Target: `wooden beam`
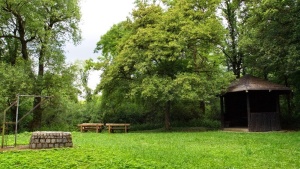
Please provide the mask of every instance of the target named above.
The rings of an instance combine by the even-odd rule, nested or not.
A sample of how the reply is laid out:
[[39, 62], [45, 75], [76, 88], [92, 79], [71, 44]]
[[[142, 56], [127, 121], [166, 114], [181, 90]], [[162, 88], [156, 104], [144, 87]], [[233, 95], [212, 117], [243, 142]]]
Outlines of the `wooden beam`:
[[220, 100], [221, 114], [221, 127], [224, 128], [224, 96], [220, 96]]
[[250, 107], [250, 98], [249, 93], [250, 92], [246, 91], [246, 96], [247, 104], [247, 108], [248, 122], [248, 129], [250, 132], [249, 128], [250, 130], [249, 126], [250, 128], [250, 119], [251, 117], [250, 110], [251, 112]]

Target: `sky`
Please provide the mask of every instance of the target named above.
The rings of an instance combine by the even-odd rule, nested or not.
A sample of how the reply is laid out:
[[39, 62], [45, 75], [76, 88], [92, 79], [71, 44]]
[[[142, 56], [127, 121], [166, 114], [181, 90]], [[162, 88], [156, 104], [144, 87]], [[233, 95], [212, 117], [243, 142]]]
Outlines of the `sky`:
[[[79, 45], [75, 46], [71, 43], [67, 43], [65, 48], [66, 60], [67, 63], [73, 63], [78, 60], [83, 61], [91, 58], [96, 61], [98, 56], [100, 56], [100, 53], [94, 53], [94, 51], [96, 44], [100, 39], [100, 37], [106, 33], [113, 25], [125, 20], [127, 16], [129, 16], [132, 11], [134, 7], [134, 0], [81, 0], [81, 12], [82, 16], [80, 26], [82, 33], [82, 40]], [[93, 71], [90, 75], [88, 84], [90, 88], [95, 89], [96, 85], [100, 82], [100, 71]]]

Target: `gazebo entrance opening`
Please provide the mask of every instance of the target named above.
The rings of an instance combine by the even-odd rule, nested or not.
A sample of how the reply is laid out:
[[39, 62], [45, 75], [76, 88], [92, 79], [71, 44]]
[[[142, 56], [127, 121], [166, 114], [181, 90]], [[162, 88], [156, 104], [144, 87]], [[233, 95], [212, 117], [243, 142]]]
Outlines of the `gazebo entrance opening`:
[[[248, 128], [249, 117], [247, 109], [247, 103], [249, 98], [250, 117], [255, 118], [260, 118], [264, 119], [263, 115], [275, 118], [276, 114], [279, 112], [278, 107], [278, 95], [276, 92], [268, 91], [249, 91], [247, 92], [241, 92], [227, 93], [225, 97], [225, 113], [224, 115], [225, 127], [241, 127]], [[254, 122], [250, 124], [256, 124]]]
[[226, 95], [225, 104], [225, 111], [224, 115], [225, 127], [248, 127], [247, 107], [246, 97], [246, 93], [244, 92], [241, 92], [237, 93], [230, 93]]

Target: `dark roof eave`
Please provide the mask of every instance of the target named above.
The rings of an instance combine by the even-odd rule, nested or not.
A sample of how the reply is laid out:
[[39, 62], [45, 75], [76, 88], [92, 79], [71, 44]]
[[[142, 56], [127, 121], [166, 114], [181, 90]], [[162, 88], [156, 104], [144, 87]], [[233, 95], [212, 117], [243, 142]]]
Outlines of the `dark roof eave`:
[[285, 93], [289, 93], [292, 91], [289, 89], [243, 89], [241, 90], [228, 90], [226, 93], [242, 92], [255, 91], [263, 91], [276, 92]]

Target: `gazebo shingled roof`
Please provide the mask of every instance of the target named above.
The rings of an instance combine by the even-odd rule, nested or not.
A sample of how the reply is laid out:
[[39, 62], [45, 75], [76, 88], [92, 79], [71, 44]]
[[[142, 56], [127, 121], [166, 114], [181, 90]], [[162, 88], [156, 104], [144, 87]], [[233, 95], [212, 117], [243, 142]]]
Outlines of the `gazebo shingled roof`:
[[289, 92], [290, 90], [291, 89], [283, 85], [273, 83], [260, 78], [255, 77], [250, 75], [246, 75], [242, 77], [231, 83], [227, 90], [227, 93], [234, 92], [246, 91], [253, 90], [261, 90], [276, 91]]

